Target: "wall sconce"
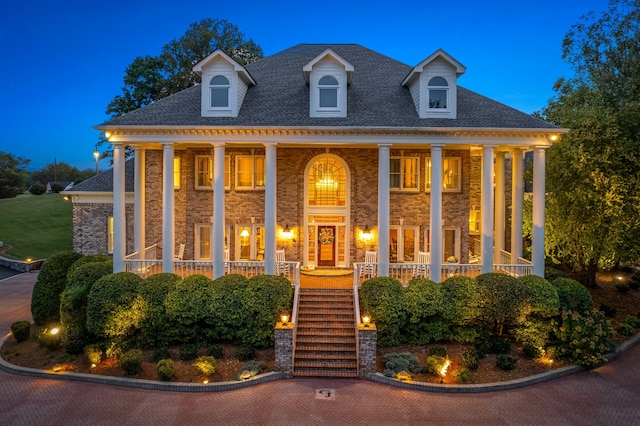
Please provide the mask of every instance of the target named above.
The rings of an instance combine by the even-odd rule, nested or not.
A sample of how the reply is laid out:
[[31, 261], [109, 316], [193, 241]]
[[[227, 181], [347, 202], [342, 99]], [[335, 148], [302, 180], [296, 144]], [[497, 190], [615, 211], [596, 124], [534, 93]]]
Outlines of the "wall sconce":
[[363, 323], [365, 328], [369, 327], [369, 324], [371, 320], [371, 317], [369, 313], [368, 312], [364, 312], [362, 315], [362, 323]]
[[283, 237], [287, 239], [290, 239], [292, 236], [292, 232], [288, 224], [286, 224], [282, 232]]
[[363, 239], [367, 240], [367, 241], [371, 239], [371, 232], [368, 225], [365, 225], [365, 227], [363, 231], [362, 230], [362, 235]]

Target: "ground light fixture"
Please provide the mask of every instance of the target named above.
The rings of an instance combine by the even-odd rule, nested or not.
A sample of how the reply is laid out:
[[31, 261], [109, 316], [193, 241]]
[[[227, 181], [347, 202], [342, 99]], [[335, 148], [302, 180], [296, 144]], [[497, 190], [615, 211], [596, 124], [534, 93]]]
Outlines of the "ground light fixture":
[[370, 315], [368, 312], [364, 312], [362, 315], [362, 323], [363, 323], [365, 328], [368, 327], [371, 320], [371, 316]]
[[288, 322], [289, 318], [289, 313], [285, 311], [284, 311], [280, 314], [280, 318], [283, 326], [286, 326]]
[[60, 331], [58, 327], [54, 327], [50, 330], [50, 334], [53, 335], [57, 335], [59, 332]]

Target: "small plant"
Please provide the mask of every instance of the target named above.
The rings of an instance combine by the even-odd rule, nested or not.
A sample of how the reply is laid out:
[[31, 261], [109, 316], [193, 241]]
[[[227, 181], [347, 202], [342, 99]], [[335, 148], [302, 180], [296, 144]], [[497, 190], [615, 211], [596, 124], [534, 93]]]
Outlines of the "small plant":
[[530, 344], [525, 344], [523, 347], [523, 354], [526, 358], [531, 359], [536, 359], [542, 357], [544, 354], [544, 350], [534, 345]]
[[217, 364], [215, 358], [211, 356], [199, 356], [193, 365], [202, 375], [209, 376], [215, 373], [216, 368]]
[[254, 358], [255, 354], [255, 350], [254, 350], [253, 346], [245, 344], [242, 345], [236, 348], [236, 355], [239, 360], [245, 362], [243, 361], [248, 361]]
[[560, 341], [557, 347], [557, 355], [575, 364], [590, 367], [606, 361], [604, 355], [611, 351], [614, 347], [611, 327], [600, 311], [595, 310], [587, 311], [582, 314], [575, 311], [563, 311], [561, 315], [561, 324], [554, 326], [554, 332]]
[[467, 368], [463, 368], [453, 372], [453, 376], [457, 383], [461, 383], [463, 384], [468, 383], [472, 383], [473, 381], [473, 376], [472, 372], [468, 369]]
[[627, 284], [619, 283], [615, 285], [616, 289], [621, 293], [627, 293], [630, 289], [630, 288]]
[[635, 328], [640, 328], [640, 318], [639, 318], [636, 316], [628, 315], [625, 319], [624, 323], [625, 322]]
[[429, 350], [429, 355], [435, 355], [443, 357], [447, 357], [447, 351], [446, 347], [440, 346], [432, 346]]
[[27, 341], [30, 337], [31, 325], [29, 321], [19, 321], [11, 324], [11, 331], [13, 335], [17, 342]]
[[383, 374], [389, 377], [396, 377], [398, 372], [405, 371], [414, 374], [420, 371], [419, 362], [418, 358], [409, 352], [404, 352], [402, 353], [388, 353], [383, 356], [383, 363], [385, 367]]
[[141, 370], [143, 358], [143, 353], [140, 349], [135, 349], [127, 352], [123, 354], [120, 358], [120, 364], [122, 368], [126, 375], [132, 376], [138, 374]]
[[490, 353], [499, 354], [506, 354], [510, 352], [510, 344], [508, 340], [504, 338], [500, 337], [497, 337], [491, 340], [491, 348]]
[[60, 347], [61, 341], [61, 334], [57, 328], [50, 329], [46, 327], [40, 331], [38, 338], [38, 343], [43, 346], [51, 350], [54, 350]]
[[179, 349], [179, 356], [181, 360], [187, 361], [194, 360], [197, 356], [198, 349], [196, 345], [192, 344], [184, 344], [186, 345], [182, 345]]
[[89, 345], [84, 348], [84, 353], [87, 359], [91, 364], [98, 365], [101, 361], [103, 352], [101, 348], [97, 345]]
[[223, 357], [223, 346], [219, 344], [214, 344], [210, 346], [209, 346], [207, 350], [207, 355], [212, 356], [217, 359], [219, 359]]
[[625, 322], [623, 322], [618, 325], [617, 329], [618, 333], [624, 336], [630, 336], [634, 334], [635, 330], [633, 326]]
[[158, 362], [161, 360], [170, 358], [170, 354], [169, 349], [168, 347], [163, 345], [164, 346], [159, 346], [154, 349], [153, 352], [153, 358], [154, 362]]
[[123, 352], [123, 348], [115, 342], [111, 342], [105, 351], [105, 354], [107, 358], [111, 358], [118, 359], [122, 356]]
[[444, 357], [436, 355], [431, 355], [426, 358], [426, 371], [431, 374], [439, 376], [447, 363], [448, 359]]
[[616, 309], [605, 304], [601, 304], [599, 308], [600, 312], [601, 310], [607, 318], [611, 318], [615, 316], [617, 311]]
[[464, 351], [461, 355], [461, 363], [464, 368], [469, 370], [474, 371], [478, 369], [480, 365], [481, 357], [477, 350], [471, 350], [469, 351]]
[[169, 381], [173, 378], [174, 374], [174, 362], [170, 359], [164, 359], [157, 362], [156, 368], [159, 379], [163, 381]]
[[264, 372], [267, 368], [267, 365], [263, 362], [253, 360], [247, 362], [241, 367], [237, 376], [238, 380], [243, 380], [249, 377], [245, 376], [253, 377]]
[[496, 366], [501, 369], [509, 371], [514, 369], [517, 359], [509, 355], [503, 354], [498, 354], [496, 358]]

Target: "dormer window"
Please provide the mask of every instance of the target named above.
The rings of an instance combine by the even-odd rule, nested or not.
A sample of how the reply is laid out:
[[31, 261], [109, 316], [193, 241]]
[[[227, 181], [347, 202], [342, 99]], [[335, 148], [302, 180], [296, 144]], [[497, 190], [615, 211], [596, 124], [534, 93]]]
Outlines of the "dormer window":
[[447, 81], [443, 78], [438, 76], [430, 79], [428, 83], [428, 105], [429, 109], [448, 109], [448, 85]]
[[217, 75], [211, 79], [210, 84], [210, 106], [215, 109], [220, 108], [229, 108], [229, 94], [230, 84], [229, 79], [221, 75]]
[[319, 108], [323, 109], [324, 108], [334, 109], [338, 108], [338, 95], [339, 85], [338, 81], [335, 77], [327, 75], [321, 78], [318, 83], [319, 97]]

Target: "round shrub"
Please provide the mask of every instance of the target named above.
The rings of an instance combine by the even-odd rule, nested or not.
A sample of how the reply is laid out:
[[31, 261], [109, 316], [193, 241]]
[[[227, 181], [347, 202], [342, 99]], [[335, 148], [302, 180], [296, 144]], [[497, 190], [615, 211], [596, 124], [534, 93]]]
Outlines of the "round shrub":
[[470, 370], [465, 368], [460, 369], [453, 372], [453, 376], [457, 383], [465, 384], [474, 382], [473, 381], [473, 376]]
[[550, 318], [558, 315], [560, 311], [560, 303], [557, 288], [544, 278], [534, 275], [528, 275], [517, 278], [525, 287], [528, 293], [529, 303], [529, 315], [533, 315], [542, 318]]
[[166, 314], [170, 321], [168, 328], [165, 332], [168, 339], [176, 343], [199, 342], [205, 339], [207, 328], [207, 320], [210, 314], [210, 307], [213, 303], [213, 281], [206, 277], [201, 275], [192, 275], [179, 282], [175, 286], [167, 295], [165, 301]]
[[32, 316], [36, 325], [44, 325], [51, 322], [59, 322], [60, 318], [60, 296], [64, 289], [67, 283], [67, 271], [75, 261], [82, 257], [83, 255], [70, 251], [54, 254], [43, 263], [33, 289], [31, 301], [31, 310]]
[[103, 263], [108, 262], [113, 263], [110, 257], [106, 255], [102, 254], [95, 254], [93, 255], [87, 255], [82, 257], [77, 260], [71, 265], [67, 271], [67, 280], [70, 280], [75, 270], [84, 265], [88, 263]]
[[561, 323], [555, 327], [554, 331], [559, 342], [556, 348], [557, 356], [568, 360], [574, 364], [590, 367], [606, 361], [604, 355], [610, 352], [614, 347], [611, 327], [600, 311], [594, 310], [581, 312], [575, 311], [563, 311], [561, 315]]
[[383, 374], [388, 377], [396, 377], [399, 372], [404, 371], [413, 374], [419, 373], [421, 369], [418, 358], [410, 352], [404, 352], [402, 353], [388, 353], [383, 355], [383, 359], [384, 369]]
[[174, 362], [170, 359], [163, 359], [157, 362], [156, 368], [158, 376], [161, 381], [169, 381], [173, 378], [174, 374]]
[[517, 342], [523, 345], [531, 345], [540, 348], [546, 348], [549, 344], [553, 328], [553, 321], [548, 319], [535, 319], [525, 321], [524, 323], [511, 330], [511, 334]]
[[[88, 342], [88, 333], [86, 327], [86, 313], [88, 297], [91, 288], [96, 281], [101, 278], [112, 273], [112, 262], [82, 262], [82, 261], [91, 256], [85, 256], [74, 263], [70, 269], [72, 273], [68, 275], [68, 282], [60, 297], [60, 318], [65, 334], [65, 349], [70, 353], [76, 354], [81, 352]], [[79, 262], [81, 266], [76, 266]]]
[[217, 364], [215, 358], [211, 356], [202, 356], [197, 358], [193, 365], [200, 373], [206, 376], [209, 376], [215, 373]]
[[496, 356], [496, 365], [499, 369], [510, 371], [508, 370], [513, 370], [517, 361], [517, 359], [511, 356], [504, 354], [500, 354]]
[[592, 297], [588, 289], [578, 282], [569, 278], [558, 278], [551, 283], [557, 288], [561, 309], [566, 310], [577, 311], [584, 312], [592, 309]]
[[102, 339], [110, 339], [115, 342], [124, 343], [133, 336], [145, 315], [146, 310], [143, 300], [137, 295], [142, 278], [130, 272], [121, 272], [102, 277], [93, 284], [88, 297], [87, 312], [87, 330], [93, 335]]
[[186, 344], [181, 346], [180, 345], [179, 352], [180, 359], [186, 361], [195, 359], [197, 357], [198, 347], [194, 344]]
[[617, 330], [618, 333], [624, 336], [630, 336], [634, 334], [635, 330], [633, 326], [627, 323], [623, 322], [618, 325]]
[[438, 341], [446, 339], [449, 333], [449, 325], [444, 321], [442, 316], [446, 303], [446, 293], [443, 286], [430, 280], [422, 278], [417, 278], [410, 281], [405, 292], [405, 297], [407, 316], [408, 322], [406, 326], [406, 330], [408, 342], [414, 344], [423, 345], [433, 341]]
[[480, 365], [481, 357], [478, 351], [474, 350], [470, 350], [462, 352], [461, 357], [461, 364], [464, 368], [469, 370], [474, 371], [478, 369]]
[[253, 346], [247, 344], [243, 344], [236, 348], [236, 357], [241, 361], [248, 361], [254, 358], [255, 354], [255, 350]]
[[157, 362], [163, 359], [167, 359], [170, 358], [170, 354], [169, 349], [167, 346], [157, 346], [153, 351], [153, 358], [154, 362]]
[[223, 346], [219, 344], [212, 344], [214, 345], [210, 345], [207, 349], [207, 355], [215, 357], [217, 359], [219, 359], [223, 357]]
[[463, 327], [476, 325], [478, 319], [481, 313], [480, 305], [481, 301], [481, 297], [480, 288], [475, 280], [471, 278], [463, 276], [455, 276], [447, 279], [442, 283], [445, 293], [446, 304], [443, 311], [443, 318], [455, 326], [463, 326]]
[[523, 354], [526, 358], [531, 359], [536, 359], [541, 357], [544, 355], [544, 351], [540, 348], [531, 344], [527, 344], [523, 346]]
[[266, 371], [267, 366], [264, 362], [252, 360], [245, 363], [240, 369], [237, 376], [237, 380], [242, 380], [242, 376], [244, 372], [249, 372], [251, 378]]
[[496, 273], [487, 273], [479, 276], [476, 279], [481, 289], [481, 295], [482, 317], [485, 323], [489, 328], [494, 330], [498, 335], [502, 335], [504, 328], [514, 326], [524, 322], [527, 309], [527, 289], [523, 283], [517, 279], [508, 275]]
[[625, 322], [630, 325], [634, 328], [640, 328], [640, 318], [639, 318], [636, 316], [630, 315], [626, 316], [624, 323]]
[[30, 336], [31, 327], [31, 323], [28, 321], [20, 321], [14, 322], [11, 326], [11, 331], [13, 335], [17, 342], [20, 342], [28, 340]]
[[139, 287], [139, 294], [144, 301], [147, 308], [146, 315], [140, 325], [139, 340], [139, 344], [143, 347], [150, 347], [158, 345], [168, 345], [170, 338], [166, 331], [170, 329], [169, 320], [165, 310], [165, 303], [167, 296], [178, 284], [182, 278], [172, 273], [160, 273], [146, 277]]
[[405, 294], [401, 283], [397, 280], [387, 277], [378, 277], [364, 281], [360, 289], [361, 311], [367, 311], [371, 314], [372, 322], [376, 324], [378, 335], [378, 343], [381, 347], [392, 346], [402, 343], [404, 339], [401, 333], [406, 322], [405, 299]]
[[495, 337], [491, 339], [491, 344], [490, 353], [497, 354], [506, 354], [510, 352], [510, 344], [508, 340], [504, 338], [499, 337]]
[[247, 289], [249, 281], [245, 276], [237, 274], [230, 274], [218, 278], [213, 281], [213, 298], [208, 317], [208, 322], [210, 333], [208, 336], [210, 340], [233, 340], [242, 336], [241, 330], [247, 329], [251, 321], [247, 307]]
[[291, 309], [293, 293], [291, 284], [286, 278], [279, 276], [261, 275], [250, 278], [246, 288], [246, 300], [247, 314], [250, 321], [248, 325], [241, 333], [241, 338], [243, 342], [257, 348], [269, 347], [274, 345], [274, 329], [279, 316], [282, 311]]
[[99, 345], [87, 345], [84, 349], [84, 353], [88, 361], [92, 364], [97, 365], [101, 362], [102, 358], [103, 352]]
[[136, 349], [127, 352], [123, 354], [120, 358], [120, 364], [125, 374], [130, 376], [138, 374], [141, 370], [143, 358], [143, 351]]
[[45, 193], [47, 188], [43, 185], [38, 183], [35, 183], [30, 186], [29, 191], [32, 195], [41, 195]]

